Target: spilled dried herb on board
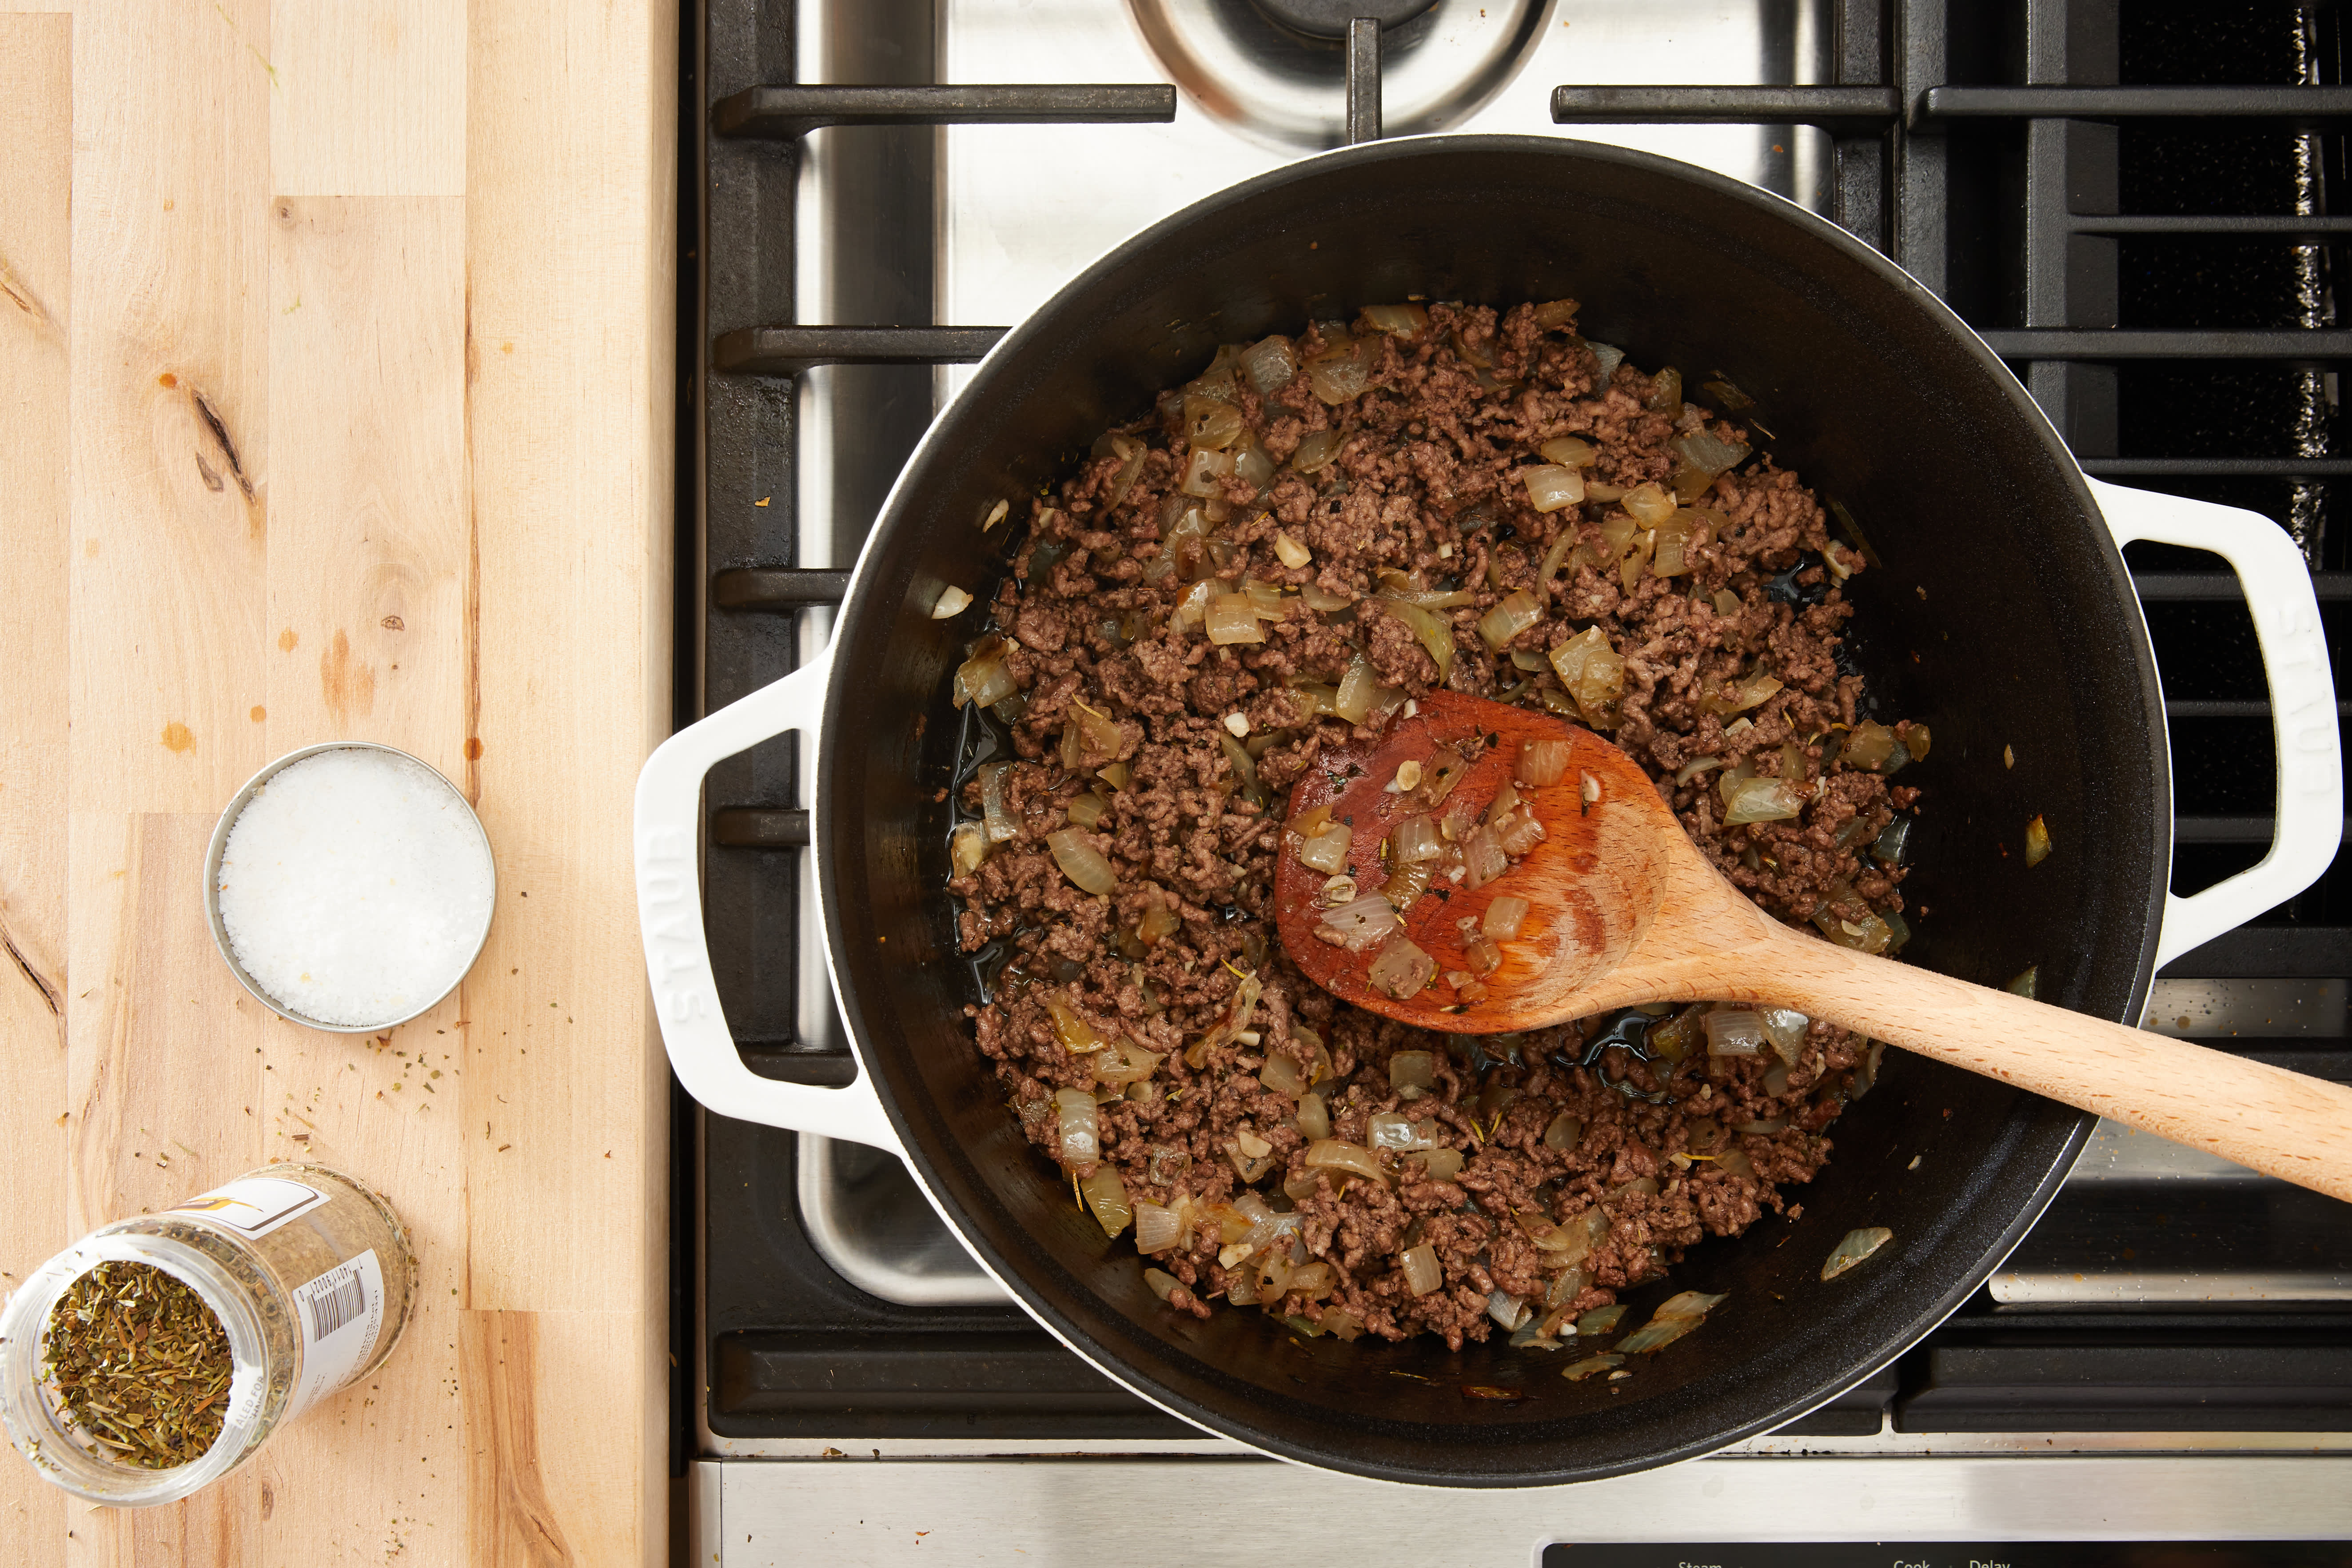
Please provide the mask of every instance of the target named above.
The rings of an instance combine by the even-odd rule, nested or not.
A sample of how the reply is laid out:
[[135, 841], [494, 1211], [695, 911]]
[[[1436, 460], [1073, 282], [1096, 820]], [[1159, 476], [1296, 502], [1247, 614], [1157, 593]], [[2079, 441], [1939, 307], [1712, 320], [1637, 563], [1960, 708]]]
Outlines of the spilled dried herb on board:
[[123, 1463], [157, 1470], [176, 1468], [201, 1457], [219, 1436], [226, 1411], [234, 1366], [228, 1338], [218, 1318], [192, 1287], [152, 1264], [104, 1261], [74, 1279], [50, 1310], [42, 1373], [72, 1420], [99, 1449]]

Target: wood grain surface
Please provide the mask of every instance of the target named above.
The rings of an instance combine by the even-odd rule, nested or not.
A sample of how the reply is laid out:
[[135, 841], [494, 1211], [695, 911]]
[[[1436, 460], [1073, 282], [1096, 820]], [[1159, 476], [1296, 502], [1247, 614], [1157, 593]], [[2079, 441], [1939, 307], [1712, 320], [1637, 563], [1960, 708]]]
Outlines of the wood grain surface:
[[[272, 1158], [317, 1157], [383, 1190], [407, 1221], [423, 1262], [421, 1312], [381, 1373], [309, 1413], [231, 1479], [184, 1504], [132, 1513], [87, 1509], [0, 1453], [0, 1558], [10, 1563], [626, 1563], [667, 1557], [667, 1082], [635, 933], [626, 826], [637, 764], [668, 725], [676, 11], [667, 0], [94, 0], [0, 4], [0, 936], [1, 1289], [98, 1223], [162, 1206]], [[499, 906], [484, 958], [449, 1002], [384, 1036], [348, 1037], [286, 1025], [242, 993], [215, 952], [201, 911], [201, 859], [216, 815], [246, 776], [287, 750], [342, 737], [398, 744], [457, 780], [482, 816], [499, 867]]]

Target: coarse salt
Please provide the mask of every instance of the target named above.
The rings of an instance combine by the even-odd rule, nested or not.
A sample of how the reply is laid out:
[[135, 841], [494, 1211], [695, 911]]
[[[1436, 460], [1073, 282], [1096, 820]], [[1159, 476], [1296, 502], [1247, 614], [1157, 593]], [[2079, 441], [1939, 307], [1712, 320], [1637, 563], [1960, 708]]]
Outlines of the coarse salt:
[[321, 1023], [349, 1027], [390, 1024], [432, 1005], [460, 981], [478, 952], [492, 914], [494, 872], [488, 847], [473, 816], [446, 780], [417, 763], [383, 751], [352, 748], [319, 752], [275, 773], [240, 811], [225, 843], [217, 886], [218, 909], [232, 951], [248, 976], [286, 1010]]

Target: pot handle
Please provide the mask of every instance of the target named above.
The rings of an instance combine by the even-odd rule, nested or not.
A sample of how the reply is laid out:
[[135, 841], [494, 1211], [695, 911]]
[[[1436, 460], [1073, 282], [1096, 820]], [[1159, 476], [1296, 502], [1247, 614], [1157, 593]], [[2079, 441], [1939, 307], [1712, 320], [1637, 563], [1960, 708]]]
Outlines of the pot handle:
[[2145, 540], [2206, 551], [2222, 556], [2241, 581], [2253, 625], [2271, 696], [2277, 765], [2275, 835], [2269, 851], [2258, 865], [2187, 898], [2168, 894], [2157, 955], [2158, 967], [2285, 901], [2315, 882], [2335, 858], [2344, 832], [2342, 762], [2329, 656], [2309, 569], [2288, 535], [2271, 520], [2253, 511], [2089, 479], [2089, 485], [2118, 544]]
[[789, 730], [814, 737], [824, 698], [832, 651], [830, 646], [812, 662], [675, 734], [655, 751], [641, 772], [635, 795], [634, 844], [640, 925], [656, 1015], [675, 1072], [696, 1100], [720, 1114], [795, 1131], [862, 1142], [898, 1154], [902, 1150], [861, 1061], [857, 1080], [839, 1089], [777, 1081], [754, 1074], [745, 1064], [728, 1027], [718, 996], [705, 933], [700, 879], [700, 803], [705, 775], [716, 763]]

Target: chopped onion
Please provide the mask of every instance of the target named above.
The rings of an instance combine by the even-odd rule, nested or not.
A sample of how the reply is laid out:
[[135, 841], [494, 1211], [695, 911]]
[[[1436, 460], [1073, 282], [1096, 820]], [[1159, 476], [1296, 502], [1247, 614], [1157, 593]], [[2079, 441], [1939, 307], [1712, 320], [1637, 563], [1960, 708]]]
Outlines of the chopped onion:
[[1149, 456], [1149, 448], [1140, 439], [1121, 433], [1108, 433], [1094, 447], [1094, 456], [1116, 456], [1121, 462], [1112, 477], [1103, 504], [1106, 509], [1117, 507], [1125, 498], [1139, 476]]
[[1190, 395], [1182, 400], [1185, 438], [1193, 450], [1222, 450], [1230, 447], [1244, 429], [1240, 409], [1221, 398]]
[[1297, 374], [1297, 359], [1289, 340], [1277, 334], [1266, 338], [1243, 350], [1240, 355], [1240, 366], [1254, 388], [1262, 397], [1288, 384]]
[[1327, 1104], [1319, 1094], [1311, 1091], [1300, 1096], [1296, 1120], [1298, 1131], [1310, 1141], [1326, 1140], [1331, 1136], [1331, 1129]]
[[[1522, 857], [1531, 852], [1535, 846], [1546, 837], [1545, 831], [1528, 805], [1522, 805], [1516, 810], [1498, 816], [1491, 826], [1498, 845], [1508, 857]], [[1591, 804], [1597, 783], [1585, 774], [1587, 804]]]
[[1311, 581], [1301, 587], [1301, 597], [1310, 609], [1327, 613], [1346, 609], [1353, 605], [1354, 600], [1345, 594], [1332, 592], [1317, 582]]
[[1508, 859], [1494, 827], [1490, 826], [1478, 828], [1463, 843], [1462, 851], [1466, 874], [1465, 885], [1473, 890], [1495, 879], [1508, 868]]
[[1710, 1056], [1754, 1055], [1769, 1041], [1763, 1021], [1754, 1010], [1727, 1008], [1707, 1013], [1704, 1021]]
[[[1560, 1375], [1571, 1382], [1580, 1382], [1603, 1372], [1622, 1366], [1626, 1359], [1624, 1355], [1604, 1352], [1583, 1358], [1563, 1368]], [[1580, 1323], [1579, 1333], [1583, 1331]]]
[[1893, 1233], [1889, 1227], [1874, 1226], [1852, 1230], [1843, 1237], [1822, 1265], [1819, 1277], [1824, 1281], [1832, 1279], [1859, 1265], [1892, 1239]]
[[[1174, 1290], [1181, 1288], [1181, 1283], [1175, 1277], [1158, 1268], [1147, 1268], [1143, 1272], [1144, 1279], [1156, 1297], [1164, 1302], [1170, 1300]], [[1139, 1235], [1140, 1235], [1141, 1223], [1139, 1215]], [[1161, 1248], [1143, 1249], [1156, 1251]]]
[[1646, 482], [1626, 492], [1620, 502], [1624, 510], [1642, 528], [1654, 528], [1671, 519], [1679, 508], [1678, 501], [1655, 482]]
[[1624, 350], [1606, 343], [1587, 340], [1586, 347], [1591, 351], [1597, 362], [1597, 384], [1604, 385], [1610, 382], [1615, 370], [1624, 360]]
[[1004, 779], [1011, 763], [984, 764], [980, 771], [982, 786], [983, 823], [987, 838], [993, 843], [1006, 842], [1019, 836], [1019, 823], [1012, 815], [1004, 795]]
[[1069, 822], [1079, 827], [1091, 828], [1097, 826], [1108, 808], [1108, 804], [1100, 795], [1088, 792], [1073, 798], [1067, 808]]
[[1850, 767], [1878, 771], [1892, 756], [1895, 748], [1895, 739], [1893, 730], [1882, 724], [1866, 721], [1853, 727], [1840, 755]]
[[2024, 838], [2024, 859], [2029, 868], [2038, 866], [2052, 851], [2052, 843], [2043, 817], [2038, 814], [2027, 823]]
[[1255, 760], [1234, 736], [1228, 732], [1218, 735], [1221, 748], [1241, 788], [1253, 786], [1257, 783]]
[[1065, 1168], [1075, 1171], [1096, 1163], [1098, 1158], [1098, 1111], [1091, 1092], [1075, 1089], [1057, 1089], [1054, 1096], [1058, 1129], [1057, 1157]]
[[1542, 605], [1527, 590], [1515, 590], [1485, 614], [1477, 623], [1479, 633], [1490, 648], [1498, 650], [1522, 632], [1540, 621], [1543, 615]]
[[1418, 994], [1436, 973], [1436, 961], [1402, 934], [1393, 936], [1370, 964], [1367, 978], [1371, 984], [1397, 1000], [1407, 1000]]
[[1134, 1215], [1123, 1183], [1116, 1168], [1108, 1164], [1101, 1164], [1080, 1182], [1080, 1189], [1086, 1202], [1108, 1237], [1116, 1237], [1126, 1229]]
[[1623, 689], [1623, 659], [1610, 645], [1604, 632], [1593, 626], [1550, 650], [1549, 658], [1560, 683], [1573, 698], [1588, 723], [1605, 728], [1613, 724], [1613, 709]]
[[1155, 902], [1140, 919], [1136, 929], [1139, 939], [1148, 947], [1154, 945], [1174, 933], [1181, 922], [1175, 910], [1164, 903]]
[[1586, 486], [1582, 475], [1575, 468], [1554, 464], [1544, 464], [1523, 468], [1519, 472], [1528, 490], [1529, 504], [1538, 513], [1554, 512], [1582, 502], [1586, 496]]
[[1515, 1331], [1532, 1316], [1531, 1310], [1524, 1303], [1498, 1289], [1490, 1293], [1488, 1300], [1488, 1313], [1505, 1331]]
[[1577, 1331], [1580, 1336], [1596, 1336], [1612, 1331], [1630, 1309], [1622, 1303], [1592, 1309], [1580, 1315], [1577, 1320]]
[[1390, 1084], [1392, 1089], [1412, 1088], [1425, 1089], [1435, 1086], [1434, 1059], [1433, 1053], [1426, 1051], [1400, 1051], [1390, 1058], [1388, 1071]]
[[973, 602], [971, 595], [958, 586], [950, 584], [943, 588], [930, 613], [932, 619], [948, 619], [959, 615]]
[[1312, 562], [1312, 552], [1286, 531], [1277, 531], [1273, 541], [1273, 547], [1277, 557], [1286, 568], [1302, 569]]
[[1265, 639], [1255, 604], [1247, 594], [1216, 594], [1210, 601], [1204, 619], [1211, 643], [1221, 645], [1263, 643]]
[[1573, 468], [1588, 467], [1598, 461], [1599, 450], [1590, 442], [1575, 437], [1560, 437], [1541, 443], [1538, 450], [1548, 462]]
[[1402, 925], [1395, 907], [1379, 893], [1367, 894], [1325, 914], [1315, 933], [1318, 938], [1353, 952], [1363, 952], [1383, 942]]
[[1789, 1123], [1787, 1116], [1776, 1116], [1734, 1124], [1732, 1130], [1744, 1135], [1769, 1136], [1785, 1130]]
[[1727, 1298], [1727, 1293], [1711, 1295], [1696, 1291], [1683, 1291], [1661, 1303], [1653, 1315], [1653, 1320], [1676, 1318], [1702, 1319], [1717, 1305]]
[[1389, 1173], [1371, 1152], [1359, 1145], [1330, 1138], [1311, 1141], [1304, 1158], [1304, 1164], [1310, 1169], [1343, 1170], [1386, 1184]]
[[1437, 864], [1432, 860], [1399, 863], [1379, 890], [1381, 894], [1402, 916], [1428, 888], [1434, 879]]
[[1345, 441], [1345, 433], [1335, 429], [1310, 432], [1301, 439], [1290, 460], [1290, 468], [1301, 474], [1310, 474], [1320, 470], [1336, 457]]
[[1340, 823], [1328, 825], [1324, 830], [1303, 840], [1297, 849], [1298, 860], [1310, 868], [1330, 875], [1344, 872], [1347, 854], [1352, 838], [1352, 829], [1348, 824]]
[[[1503, 956], [1498, 947], [1483, 934], [1472, 937], [1465, 945], [1465, 957], [1475, 977], [1490, 976], [1501, 964]], [[1485, 990], [1482, 986], [1477, 988], [1483, 996]], [[1465, 988], [1457, 984], [1457, 991]]]
[[1262, 491], [1272, 482], [1276, 471], [1272, 460], [1263, 450], [1253, 433], [1244, 431], [1232, 449], [1234, 457], [1234, 476], [1244, 481], [1255, 489]]
[[1688, 570], [1690, 546], [1694, 541], [1703, 542], [1706, 536], [1704, 521], [1697, 513], [1683, 510], [1657, 527], [1651, 571], [1654, 575], [1662, 578], [1673, 577]]
[[1515, 895], [1498, 895], [1488, 905], [1483, 920], [1482, 933], [1490, 940], [1499, 942], [1516, 940], [1519, 935], [1530, 908], [1528, 900]]
[[1306, 1089], [1307, 1082], [1306, 1070], [1292, 1058], [1277, 1050], [1270, 1052], [1259, 1076], [1259, 1081], [1267, 1089], [1295, 1099]]
[[1401, 819], [1391, 832], [1389, 847], [1391, 863], [1409, 863], [1439, 858], [1444, 852], [1446, 847], [1433, 820], [1429, 816], [1417, 814]]
[[1714, 1165], [1717, 1170], [1737, 1176], [1753, 1176], [1756, 1173], [1752, 1162], [1745, 1152], [1737, 1148], [1730, 1148], [1715, 1156]]
[[1287, 682], [1291, 689], [1297, 691], [1308, 700], [1316, 715], [1336, 714], [1337, 710], [1337, 689], [1328, 684], [1300, 680], [1294, 679]]
[[1788, 1064], [1794, 1066], [1800, 1058], [1802, 1042], [1811, 1022], [1807, 1015], [1782, 1007], [1765, 1007], [1758, 1010], [1760, 1023], [1776, 1053]]
[[1451, 669], [1454, 649], [1450, 626], [1430, 610], [1390, 594], [1381, 594], [1375, 601], [1412, 629], [1436, 666], [1438, 680], [1444, 681]]
[[1701, 1316], [1654, 1316], [1651, 1321], [1618, 1342], [1617, 1349], [1622, 1353], [1655, 1352], [1696, 1330], [1705, 1319]]
[[1100, 1050], [1109, 1042], [1087, 1018], [1061, 996], [1048, 994], [1045, 1005], [1055, 1024], [1057, 1039], [1064, 1048], [1075, 1054], [1087, 1054]]
[[1152, 1076], [1162, 1058], [1125, 1038], [1114, 1037], [1108, 1040], [1108, 1050], [1097, 1056], [1093, 1065], [1097, 1082], [1121, 1088], [1144, 1081]]
[[2031, 999], [2038, 999], [2038, 963], [2030, 966], [2011, 980], [2003, 988], [2011, 993]]
[[1443, 804], [1456, 785], [1470, 772], [1471, 761], [1454, 746], [1441, 746], [1429, 758], [1424, 780], [1416, 797], [1421, 804], [1433, 808]]
[[1424, 1172], [1428, 1180], [1434, 1182], [1451, 1181], [1460, 1173], [1465, 1158], [1462, 1150], [1452, 1148], [1440, 1148], [1427, 1152], [1423, 1157]]
[[1338, 715], [1353, 725], [1363, 723], [1379, 686], [1378, 675], [1370, 664], [1360, 657], [1352, 661], [1339, 682], [1335, 708]]
[[1675, 441], [1673, 445], [1689, 465], [1712, 478], [1736, 467], [1748, 456], [1751, 448], [1743, 442], [1724, 439], [1703, 429]]
[[1071, 882], [1085, 891], [1097, 896], [1107, 896], [1114, 890], [1117, 882], [1108, 860], [1088, 842], [1080, 829], [1066, 828], [1048, 835], [1045, 842], [1055, 862]]
[[1512, 775], [1517, 782], [1533, 786], [1546, 786], [1558, 783], [1564, 775], [1572, 754], [1571, 743], [1564, 739], [1545, 739], [1523, 742]]
[[1728, 801], [1723, 824], [1730, 827], [1754, 822], [1786, 820], [1800, 816], [1804, 799], [1787, 780], [1776, 777], [1754, 777], [1742, 781]]
[[1306, 366], [1314, 395], [1326, 405], [1336, 405], [1357, 396], [1363, 391], [1379, 345], [1370, 338], [1350, 342], [1343, 339], [1321, 355], [1308, 362]]
[[1191, 585], [1180, 598], [1172, 616], [1173, 624], [1181, 631], [1201, 625], [1205, 620], [1210, 604], [1214, 595], [1211, 581], [1204, 579]]
[[986, 708], [1015, 693], [1019, 687], [1004, 660], [1004, 646], [1001, 639], [990, 638], [982, 646], [982, 649], [958, 668], [953, 679], [953, 705], [959, 709], [971, 702]]
[[1230, 452], [1196, 447], [1191, 453], [1186, 462], [1179, 488], [1184, 494], [1205, 498], [1219, 493], [1222, 480], [1234, 472], [1235, 459]]
[[966, 822], [957, 826], [951, 835], [951, 857], [957, 876], [970, 876], [986, 860], [990, 844], [985, 829], [981, 823]]
[[1439, 1288], [1443, 1281], [1442, 1270], [1433, 1246], [1424, 1243], [1407, 1249], [1400, 1255], [1399, 1260], [1408, 1290], [1417, 1299]]
[[1420, 304], [1366, 306], [1361, 314], [1366, 324], [1381, 332], [1409, 336], [1416, 334], [1428, 323], [1427, 310]]
[[1315, 1260], [1299, 1267], [1287, 1279], [1286, 1292], [1316, 1300], [1328, 1296], [1336, 1286], [1336, 1275], [1330, 1265], [1326, 1261]]
[[1378, 1112], [1369, 1118], [1366, 1137], [1371, 1150], [1396, 1152], [1423, 1152], [1439, 1146], [1439, 1139], [1430, 1131], [1427, 1123], [1415, 1123], [1400, 1112]]
[[1847, 920], [1836, 912], [1832, 904], [1854, 897], [1850, 889], [1843, 889], [1843, 899], [1836, 889], [1812, 914], [1812, 921], [1831, 942], [1853, 950], [1873, 954], [1884, 952], [1893, 942], [1893, 930], [1875, 914], [1866, 913], [1860, 921]]
[[1715, 756], [1706, 756], [1692, 760], [1675, 773], [1675, 781], [1677, 785], [1685, 785], [1703, 773], [1724, 765], [1724, 759]]
[[1542, 1143], [1549, 1149], [1561, 1151], [1576, 1147], [1580, 1142], [1583, 1131], [1582, 1121], [1570, 1111], [1562, 1110], [1556, 1115], [1547, 1126], [1542, 1136]]

